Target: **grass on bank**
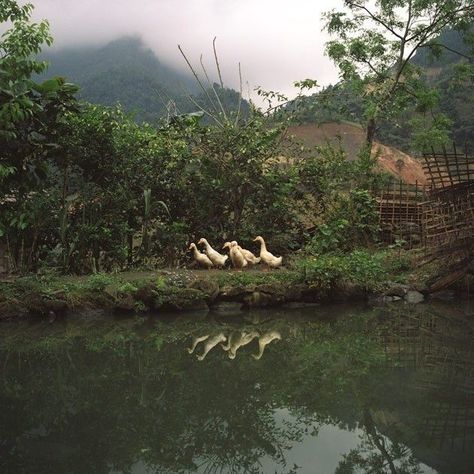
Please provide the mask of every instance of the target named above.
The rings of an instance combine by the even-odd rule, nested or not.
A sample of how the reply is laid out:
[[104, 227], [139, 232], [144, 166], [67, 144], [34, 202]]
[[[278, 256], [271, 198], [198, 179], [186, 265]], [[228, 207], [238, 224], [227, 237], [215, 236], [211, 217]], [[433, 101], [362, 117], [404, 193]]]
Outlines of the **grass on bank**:
[[304, 285], [329, 296], [332, 290], [349, 284], [355, 286], [368, 293], [382, 292], [387, 281], [405, 283], [427, 278], [429, 274], [420, 274], [416, 263], [419, 257], [416, 251], [402, 251], [395, 249], [372, 251], [359, 249], [345, 254], [333, 252], [318, 256], [299, 256], [288, 264], [288, 268], [271, 271], [262, 271], [260, 267], [248, 271], [238, 272], [231, 270], [198, 270], [172, 269], [152, 271], [113, 273], [98, 273], [87, 276], [65, 276], [49, 272], [41, 275], [24, 276], [8, 281], [0, 282], [0, 313], [9, 311], [47, 313], [49, 307], [75, 309], [100, 308], [105, 309], [114, 307], [118, 302], [125, 301], [136, 312], [146, 311], [153, 304], [158, 305], [177, 299], [189, 299], [203, 297], [202, 289], [192, 288], [194, 283], [201, 281], [211, 282], [214, 287], [247, 288], [264, 284], [275, 284], [289, 288], [294, 285]]

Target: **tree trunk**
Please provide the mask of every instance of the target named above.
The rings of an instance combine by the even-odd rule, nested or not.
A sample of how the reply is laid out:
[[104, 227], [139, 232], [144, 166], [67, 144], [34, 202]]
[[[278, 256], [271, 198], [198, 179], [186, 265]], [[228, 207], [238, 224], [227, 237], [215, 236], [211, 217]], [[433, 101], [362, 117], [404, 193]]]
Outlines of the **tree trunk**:
[[133, 240], [134, 234], [133, 227], [134, 229], [133, 223], [133, 219], [132, 215], [128, 212], [127, 221], [127, 225], [128, 229], [127, 234], [127, 263], [130, 267], [131, 266], [133, 262]]
[[375, 137], [376, 128], [376, 124], [375, 117], [374, 119], [373, 117], [368, 120], [367, 124], [366, 133], [366, 142], [368, 150], [371, 151], [372, 147]]
[[382, 436], [378, 434], [375, 424], [368, 408], [365, 408], [363, 414], [363, 423], [369, 438], [373, 443], [379, 450], [389, 467], [391, 474], [397, 474], [397, 470], [394, 463], [392, 458], [387, 450], [385, 446], [384, 440]]

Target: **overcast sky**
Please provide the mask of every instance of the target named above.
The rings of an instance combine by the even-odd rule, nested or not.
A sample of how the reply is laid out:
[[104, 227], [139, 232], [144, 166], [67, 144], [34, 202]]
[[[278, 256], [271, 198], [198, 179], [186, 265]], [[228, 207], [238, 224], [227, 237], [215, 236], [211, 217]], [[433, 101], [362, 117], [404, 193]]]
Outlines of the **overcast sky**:
[[201, 52], [209, 62], [212, 58], [212, 39], [216, 35], [220, 60], [226, 85], [238, 87], [238, 62], [241, 62], [244, 79], [250, 84], [250, 88], [257, 86], [290, 94], [294, 91], [293, 81], [309, 78], [316, 79], [322, 86], [337, 81], [337, 73], [334, 67], [324, 55], [324, 44], [328, 37], [320, 31], [322, 27], [321, 12], [340, 6], [340, 0], [314, 0], [31, 0], [35, 6], [35, 18], [47, 18], [50, 22], [56, 48], [84, 44], [105, 43], [124, 35], [139, 35], [156, 53], [162, 61], [184, 70], [184, 62], [177, 49], [177, 44], [181, 44], [194, 62], [198, 62]]

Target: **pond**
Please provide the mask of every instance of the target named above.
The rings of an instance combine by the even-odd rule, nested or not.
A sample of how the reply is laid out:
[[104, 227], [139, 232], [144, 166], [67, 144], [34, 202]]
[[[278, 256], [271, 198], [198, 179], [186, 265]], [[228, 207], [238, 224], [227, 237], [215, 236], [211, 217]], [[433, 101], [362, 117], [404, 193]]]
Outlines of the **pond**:
[[0, 324], [0, 472], [5, 473], [247, 473], [473, 473], [474, 469], [474, 321], [470, 307], [461, 305], [395, 305], [375, 308], [338, 306], [251, 312], [224, 312], [130, 319], [84, 317], [56, 322]]

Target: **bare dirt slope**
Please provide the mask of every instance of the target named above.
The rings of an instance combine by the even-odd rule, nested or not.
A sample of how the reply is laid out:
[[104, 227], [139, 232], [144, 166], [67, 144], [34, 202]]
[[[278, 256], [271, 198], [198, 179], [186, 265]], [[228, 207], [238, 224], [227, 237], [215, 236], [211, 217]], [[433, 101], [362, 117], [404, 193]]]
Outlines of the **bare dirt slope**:
[[[357, 159], [357, 154], [363, 145], [365, 138], [365, 131], [359, 125], [346, 122], [332, 122], [323, 124], [305, 124], [290, 126], [288, 132], [307, 147], [320, 146], [329, 143], [336, 145], [340, 144], [347, 154], [348, 159], [351, 161]], [[373, 147], [373, 151], [378, 153], [378, 160], [380, 169], [387, 172], [409, 184], [426, 184], [426, 179], [419, 161], [397, 149], [376, 142]]]

